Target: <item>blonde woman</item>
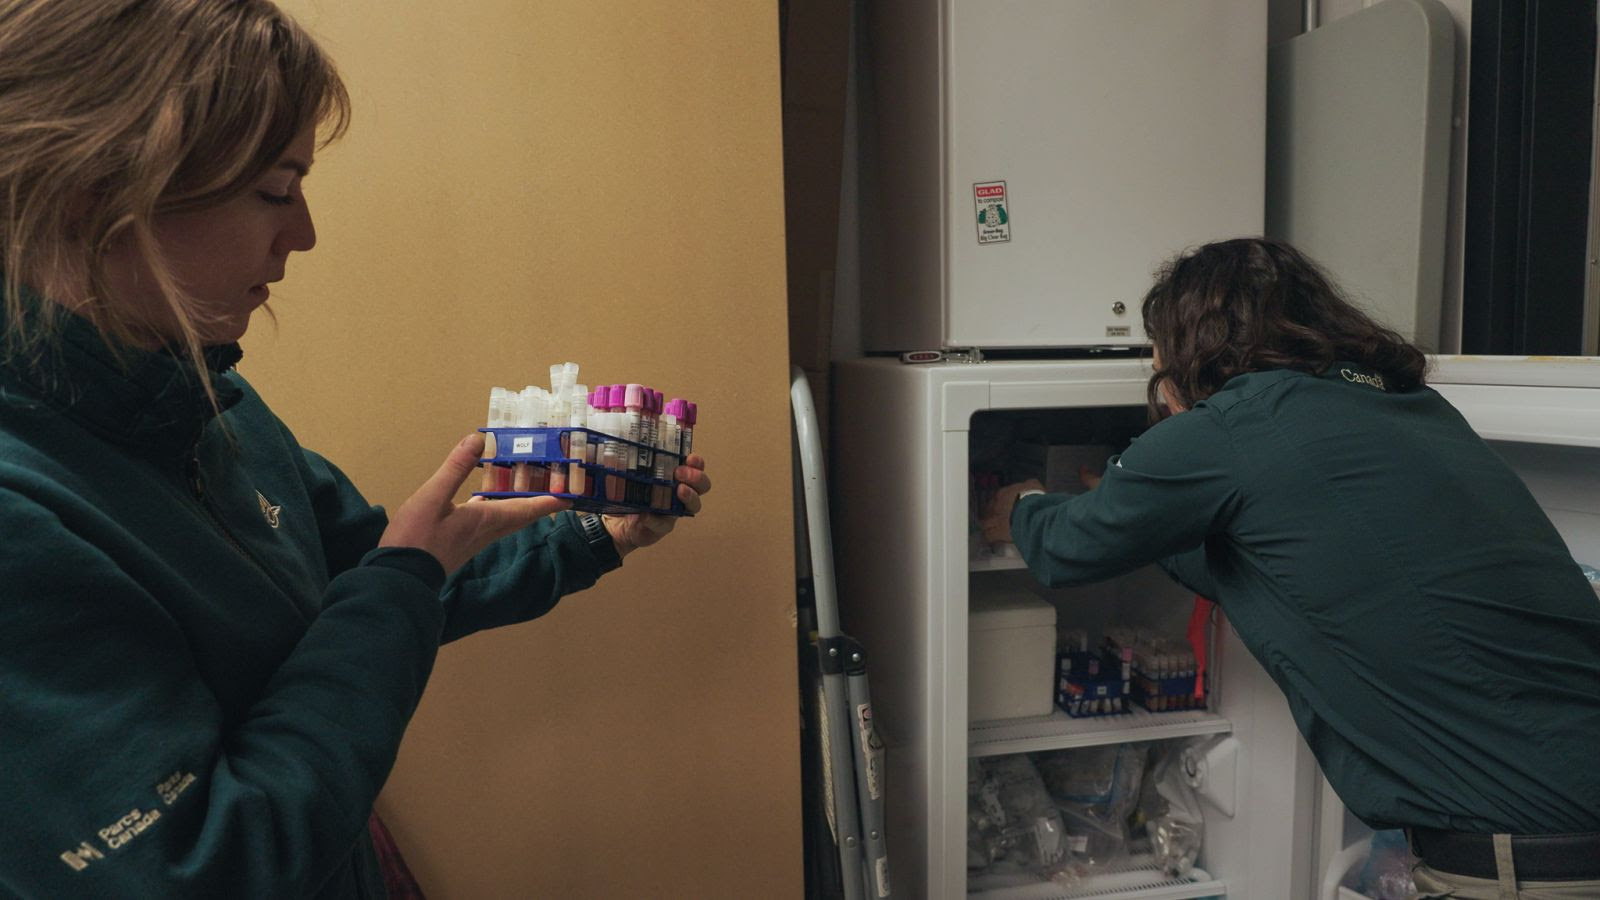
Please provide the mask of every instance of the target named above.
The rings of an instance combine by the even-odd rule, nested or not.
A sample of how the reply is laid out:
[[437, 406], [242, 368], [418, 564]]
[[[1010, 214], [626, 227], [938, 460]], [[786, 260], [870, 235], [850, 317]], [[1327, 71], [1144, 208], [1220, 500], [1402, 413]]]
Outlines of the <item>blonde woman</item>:
[[[385, 889], [366, 824], [442, 640], [537, 616], [667, 532], [670, 519], [579, 517], [551, 498], [456, 505], [451, 501], [482, 450], [473, 434], [391, 518], [367, 503], [334, 465], [302, 447], [237, 372], [238, 340], [292, 256], [316, 242], [304, 187], [318, 147], [345, 129], [349, 102], [335, 69], [312, 40], [268, 0], [0, 0], [0, 256], [4, 301], [0, 366], [0, 789], [14, 815], [0, 834], [0, 894], [28, 897], [382, 897]], [[710, 485], [698, 456], [676, 471], [679, 497], [694, 511]]]

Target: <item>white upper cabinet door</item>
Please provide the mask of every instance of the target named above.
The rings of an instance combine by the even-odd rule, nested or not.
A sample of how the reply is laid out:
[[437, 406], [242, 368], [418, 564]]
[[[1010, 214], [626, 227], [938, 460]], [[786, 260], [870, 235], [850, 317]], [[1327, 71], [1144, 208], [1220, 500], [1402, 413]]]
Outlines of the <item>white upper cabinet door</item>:
[[1266, 5], [1258, 0], [947, 0], [945, 46], [945, 345], [1001, 348], [1123, 346], [1144, 342], [1138, 308], [1157, 265], [1186, 247], [1217, 239], [1262, 233], [1264, 216], [1266, 76]]

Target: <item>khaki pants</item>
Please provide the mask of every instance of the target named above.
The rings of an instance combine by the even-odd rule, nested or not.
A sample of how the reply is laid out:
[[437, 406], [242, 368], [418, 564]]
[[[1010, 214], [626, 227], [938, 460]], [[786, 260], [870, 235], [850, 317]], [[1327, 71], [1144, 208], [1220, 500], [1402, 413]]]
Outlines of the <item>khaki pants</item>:
[[1411, 871], [1418, 893], [1413, 896], [1414, 900], [1524, 900], [1597, 900], [1600, 896], [1600, 880], [1568, 881], [1518, 881], [1514, 870], [1509, 835], [1495, 835], [1494, 839], [1499, 879], [1486, 879], [1441, 872], [1419, 862]]

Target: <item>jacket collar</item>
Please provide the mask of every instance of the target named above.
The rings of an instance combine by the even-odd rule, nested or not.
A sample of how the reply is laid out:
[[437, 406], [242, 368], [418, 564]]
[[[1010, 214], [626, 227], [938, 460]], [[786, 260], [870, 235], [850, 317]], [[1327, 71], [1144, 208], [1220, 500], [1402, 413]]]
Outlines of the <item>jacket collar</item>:
[[1229, 379], [1219, 391], [1242, 387], [1247, 379], [1253, 383], [1262, 384], [1299, 376], [1308, 376], [1327, 380], [1340, 381], [1384, 392], [1391, 392], [1395, 389], [1381, 373], [1361, 364], [1348, 361], [1335, 361], [1324, 369], [1316, 372], [1293, 369], [1266, 369], [1242, 373]]
[[1361, 364], [1345, 361], [1337, 361], [1320, 373], [1319, 377], [1330, 380], [1337, 380], [1383, 392], [1390, 392], [1393, 388], [1380, 372]]
[[0, 370], [8, 380], [20, 382], [61, 414], [76, 419], [115, 442], [181, 453], [197, 441], [203, 429], [218, 412], [207, 395], [202, 377], [212, 384], [220, 409], [227, 410], [242, 398], [244, 390], [225, 375], [243, 356], [237, 342], [205, 349], [204, 371], [170, 352], [121, 347], [114, 351], [108, 340], [85, 319], [38, 304], [28, 311], [30, 316], [60, 315], [57, 331], [41, 350], [26, 357], [7, 355], [0, 359]]

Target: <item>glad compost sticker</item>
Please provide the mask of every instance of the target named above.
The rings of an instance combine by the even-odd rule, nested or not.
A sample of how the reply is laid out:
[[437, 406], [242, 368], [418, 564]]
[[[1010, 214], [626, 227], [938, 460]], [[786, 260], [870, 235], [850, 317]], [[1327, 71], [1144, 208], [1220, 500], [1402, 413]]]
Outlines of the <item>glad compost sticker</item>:
[[974, 184], [974, 196], [976, 211], [977, 240], [979, 245], [1009, 241], [1011, 236], [1009, 204], [1004, 180]]

